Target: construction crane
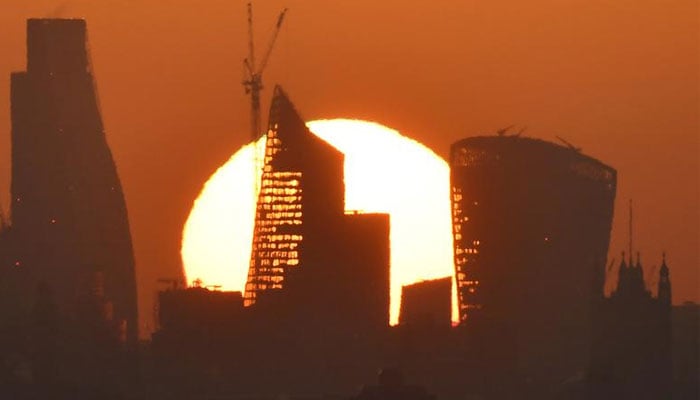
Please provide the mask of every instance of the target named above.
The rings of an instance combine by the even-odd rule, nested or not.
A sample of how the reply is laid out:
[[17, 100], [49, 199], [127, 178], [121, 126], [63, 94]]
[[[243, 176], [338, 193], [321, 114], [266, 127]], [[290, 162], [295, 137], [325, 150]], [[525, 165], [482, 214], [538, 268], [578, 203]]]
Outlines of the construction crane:
[[247, 58], [243, 61], [245, 73], [245, 77], [242, 83], [245, 89], [245, 94], [250, 94], [251, 100], [251, 140], [255, 143], [261, 133], [260, 128], [260, 93], [263, 88], [262, 75], [267, 64], [281, 27], [287, 10], [285, 7], [279, 15], [272, 36], [259, 65], [256, 66], [254, 49], [253, 30], [252, 3], [248, 3], [247, 6], [248, 17], [249, 53]]

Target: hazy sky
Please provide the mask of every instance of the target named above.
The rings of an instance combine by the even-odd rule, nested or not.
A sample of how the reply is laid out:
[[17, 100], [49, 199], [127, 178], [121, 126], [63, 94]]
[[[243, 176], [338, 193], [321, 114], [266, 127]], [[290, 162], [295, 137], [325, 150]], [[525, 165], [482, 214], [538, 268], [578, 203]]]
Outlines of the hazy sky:
[[[281, 82], [306, 119], [339, 117], [362, 118], [382, 123], [422, 142], [446, 158], [450, 143], [467, 136], [490, 133], [507, 125], [528, 126], [526, 135], [554, 141], [557, 134], [618, 170], [619, 186], [610, 257], [620, 261], [619, 253], [627, 247], [627, 201], [635, 199], [635, 248], [640, 250], [647, 274], [658, 264], [665, 249], [672, 277], [674, 303], [698, 299], [699, 232], [700, 74], [699, 11], [697, 0], [570, 0], [378, 1], [268, 0], [255, 3], [257, 46], [261, 55], [280, 9], [289, 7], [288, 16], [264, 78], [263, 110], [267, 110], [272, 84]], [[0, 15], [0, 193], [4, 210], [8, 208], [10, 164], [9, 74], [25, 68], [25, 19], [31, 17], [86, 17], [92, 58], [108, 140], [116, 160], [126, 196], [136, 255], [142, 316], [150, 317], [156, 279], [176, 276], [181, 265], [179, 251], [182, 224], [205, 179], [248, 139], [249, 104], [241, 86], [243, 60], [247, 51], [245, 0], [103, 0], [49, 1], [3, 0]]]

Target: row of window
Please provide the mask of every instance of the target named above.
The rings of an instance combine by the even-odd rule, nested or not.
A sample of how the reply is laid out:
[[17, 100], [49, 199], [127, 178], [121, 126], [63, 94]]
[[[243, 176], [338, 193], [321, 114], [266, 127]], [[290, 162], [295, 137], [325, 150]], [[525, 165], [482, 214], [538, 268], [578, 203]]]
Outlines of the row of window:
[[293, 188], [280, 188], [266, 187], [261, 188], [261, 195], [265, 196], [270, 195], [283, 195], [287, 196], [292, 195], [296, 195], [301, 193], [301, 189]]
[[288, 259], [298, 258], [299, 255], [297, 250], [292, 251], [280, 250], [262, 250], [256, 252], [260, 258], [266, 259], [270, 258], [271, 259], [290, 258]]
[[[297, 179], [287, 179], [290, 177], [277, 177], [275, 173], [272, 174], [268, 174], [262, 179], [262, 186], [264, 187], [268, 186], [281, 187], [299, 187], [301, 182]], [[275, 179], [270, 178], [270, 175], [272, 175]]]
[[282, 211], [280, 212], [289, 211], [294, 211], [303, 209], [301, 204], [278, 203], [274, 204], [265, 203], [261, 203], [257, 207], [259, 211]]
[[302, 235], [286, 234], [281, 234], [277, 235], [265, 235], [265, 239], [270, 242], [285, 241], [294, 241], [298, 242], [302, 240]]
[[298, 211], [296, 212], [270, 212], [265, 214], [265, 219], [292, 219], [297, 218], [297, 219], [302, 217], [302, 212]]
[[262, 202], [270, 204], [279, 203], [292, 203], [299, 202], [303, 199], [301, 195], [274, 196], [266, 195], [268, 196], [262, 196], [261, 199]]
[[466, 249], [461, 248], [457, 248], [456, 247], [455, 252], [457, 255], [468, 254], [477, 254], [480, 252], [475, 248], [464, 248]]
[[271, 230], [265, 229], [266, 227], [288, 225], [301, 225], [302, 221], [299, 219], [291, 220], [287, 219], [283, 220], [277, 219], [263, 219], [259, 221], [256, 227], [256, 231], [263, 232], [275, 232], [275, 230]]
[[270, 243], [264, 242], [258, 244], [258, 249], [288, 249], [292, 250], [297, 248], [298, 247], [298, 243], [293, 242], [291, 243], [287, 242], [275, 243]]
[[302, 172], [284, 171], [277, 171], [275, 172], [270, 172], [264, 175], [262, 179], [272, 179], [276, 181], [285, 180], [289, 179], [290, 180], [294, 178], [302, 178]]

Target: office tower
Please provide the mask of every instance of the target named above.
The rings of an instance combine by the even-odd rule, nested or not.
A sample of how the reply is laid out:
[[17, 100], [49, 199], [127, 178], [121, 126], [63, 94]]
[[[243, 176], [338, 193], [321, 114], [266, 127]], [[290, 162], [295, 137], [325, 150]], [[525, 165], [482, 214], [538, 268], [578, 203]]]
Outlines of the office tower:
[[250, 305], [256, 302], [263, 293], [269, 295], [282, 288], [285, 277], [289, 270], [302, 267], [303, 263], [323, 262], [328, 253], [327, 244], [333, 239], [328, 237], [326, 227], [338, 225], [344, 214], [343, 154], [310, 132], [281, 88], [276, 86], [270, 111], [269, 128], [267, 135], [262, 179], [257, 205], [250, 268], [244, 296], [245, 304]]
[[543, 387], [550, 383], [569, 379], [586, 370], [590, 360], [591, 334], [594, 305], [602, 299], [604, 279], [616, 188], [616, 170], [584, 154], [572, 146], [567, 147], [531, 138], [499, 135], [467, 138], [452, 144], [450, 153], [454, 251], [461, 324], [488, 332], [484, 337], [512, 349], [511, 371], [516, 380]]
[[11, 74], [12, 155], [11, 210], [15, 265], [28, 271], [36, 282], [46, 285], [63, 317], [70, 319], [79, 307], [79, 293], [87, 292], [96, 275], [102, 276], [105, 298], [111, 303], [113, 319], [129, 343], [135, 343], [137, 336], [137, 307], [133, 252], [125, 201], [115, 164], [106, 140], [88, 52], [85, 20], [75, 19], [29, 19], [27, 25], [27, 71]]

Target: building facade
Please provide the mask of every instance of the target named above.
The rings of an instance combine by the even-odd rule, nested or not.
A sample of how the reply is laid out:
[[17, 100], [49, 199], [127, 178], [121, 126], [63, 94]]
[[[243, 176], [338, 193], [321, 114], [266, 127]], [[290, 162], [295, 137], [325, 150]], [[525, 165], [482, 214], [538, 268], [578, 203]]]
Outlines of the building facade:
[[328, 247], [333, 238], [326, 233], [341, 224], [344, 213], [344, 157], [342, 153], [311, 133], [281, 88], [276, 86], [270, 110], [269, 127], [266, 138], [264, 164], [256, 210], [250, 267], [243, 300], [247, 306], [256, 303], [261, 296], [272, 296], [281, 289], [288, 272], [301, 267], [303, 263], [326, 263], [332, 261]]
[[87, 48], [87, 34], [85, 21], [76, 19], [29, 19], [27, 25], [27, 71], [11, 74], [12, 156], [11, 211], [11, 264], [15, 267], [25, 269], [34, 282], [46, 285], [64, 319], [74, 315], [81, 302], [77, 295], [89, 289], [96, 274], [103, 277], [104, 297], [110, 300], [113, 309], [111, 315], [126, 333], [126, 340], [134, 344], [137, 339], [137, 304], [134, 260], [126, 204], [114, 161], [106, 140]]
[[454, 251], [461, 324], [473, 331], [483, 330], [496, 346], [513, 348], [509, 374], [516, 380], [546, 387], [548, 383], [572, 379], [588, 367], [590, 355], [592, 321], [595, 303], [602, 299], [604, 279], [616, 188], [616, 170], [574, 149], [531, 138], [501, 135], [468, 138], [452, 144], [450, 153]]

